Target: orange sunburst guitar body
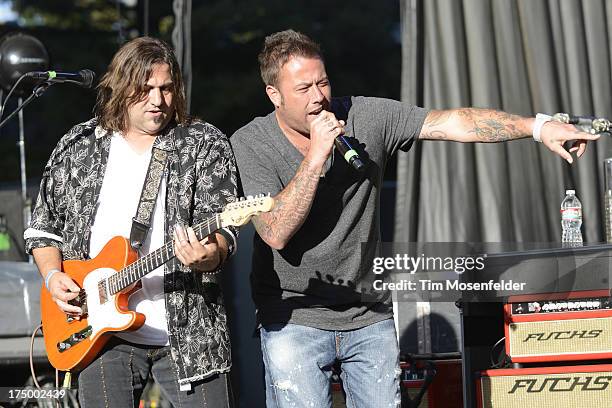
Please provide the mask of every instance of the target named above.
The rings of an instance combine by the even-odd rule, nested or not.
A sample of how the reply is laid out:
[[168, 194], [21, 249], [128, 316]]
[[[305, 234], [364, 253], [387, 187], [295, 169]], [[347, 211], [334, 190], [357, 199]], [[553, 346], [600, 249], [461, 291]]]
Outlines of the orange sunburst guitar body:
[[[66, 371], [83, 368], [90, 363], [115, 331], [124, 331], [135, 330], [144, 324], [145, 316], [127, 309], [129, 293], [119, 293], [106, 302], [100, 303], [98, 296], [95, 303], [92, 296], [97, 290], [97, 281], [118, 271], [137, 260], [137, 254], [131, 247], [128, 240], [122, 237], [115, 237], [108, 242], [96, 258], [83, 261], [72, 260], [62, 262], [63, 269], [87, 294], [87, 305], [84, 317], [79, 320], [68, 319], [53, 300], [44, 286], [41, 292], [41, 312], [45, 345], [49, 360], [55, 368]], [[70, 336], [80, 335], [78, 333], [87, 334], [82, 341]], [[75, 343], [66, 348], [57, 345], [61, 343]]]
[[[104, 247], [98, 256], [93, 259], [81, 261], [73, 260], [62, 262], [62, 268], [76, 283], [81, 289], [78, 298], [70, 302], [79, 306], [84, 310], [80, 320], [68, 318], [59, 308], [44, 285], [41, 290], [41, 313], [45, 346], [49, 361], [58, 370], [67, 371], [83, 369], [92, 361], [115, 332], [135, 330], [142, 326], [145, 321], [144, 315], [128, 310], [129, 296], [134, 292], [134, 285], [144, 276], [174, 257], [172, 241], [160, 248], [138, 259], [128, 240], [122, 237], [113, 237]], [[253, 215], [269, 211], [274, 207], [274, 200], [270, 197], [255, 197], [228, 204], [222, 213], [213, 215], [203, 222], [192, 227], [199, 240], [222, 227], [245, 225]]]

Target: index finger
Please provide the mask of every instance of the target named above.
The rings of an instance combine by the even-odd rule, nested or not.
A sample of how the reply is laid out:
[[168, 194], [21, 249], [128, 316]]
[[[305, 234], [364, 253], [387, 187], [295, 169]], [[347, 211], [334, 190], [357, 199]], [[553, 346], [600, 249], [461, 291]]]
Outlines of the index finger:
[[67, 302], [76, 298], [77, 296], [78, 298], [79, 293], [65, 291], [57, 294], [56, 297], [58, 299]]
[[58, 276], [58, 277], [60, 285], [71, 292], [76, 293], [80, 292], [81, 288], [74, 282], [70, 276], [64, 273], [59, 275]]
[[568, 133], [561, 135], [562, 139], [566, 141], [573, 140], [596, 140], [600, 138], [601, 134], [593, 134], [581, 131], [576, 131], [574, 132]]
[[65, 312], [78, 314], [82, 314], [82, 309], [79, 307], [71, 305], [66, 302], [61, 300], [62, 299], [57, 299], [56, 302], [59, 307]]
[[321, 110], [317, 115], [316, 113], [315, 119], [312, 121], [322, 121], [328, 119], [329, 115], [330, 112], [329, 112], [325, 110]]
[[193, 229], [193, 228], [190, 227], [186, 229], [190, 244], [195, 247], [198, 246], [204, 247], [206, 244], [205, 239], [206, 241], [206, 236], [202, 241], [198, 240], [198, 239]]

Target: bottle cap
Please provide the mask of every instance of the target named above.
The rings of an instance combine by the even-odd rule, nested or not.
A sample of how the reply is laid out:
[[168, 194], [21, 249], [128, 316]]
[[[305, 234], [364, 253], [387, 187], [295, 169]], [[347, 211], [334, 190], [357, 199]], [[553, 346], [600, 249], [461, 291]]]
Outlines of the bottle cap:
[[566, 190], [566, 195], [575, 195], [575, 190], [571, 189], [573, 190], [568, 190], [570, 189]]

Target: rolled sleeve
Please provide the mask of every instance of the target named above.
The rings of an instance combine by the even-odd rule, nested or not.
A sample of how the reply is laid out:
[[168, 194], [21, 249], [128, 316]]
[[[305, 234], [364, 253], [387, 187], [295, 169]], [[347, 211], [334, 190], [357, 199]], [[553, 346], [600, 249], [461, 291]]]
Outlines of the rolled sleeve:
[[66, 168], [66, 163], [62, 160], [58, 160], [54, 151], [45, 169], [42, 179], [37, 200], [32, 215], [31, 221], [29, 226], [24, 233], [25, 249], [28, 254], [31, 254], [33, 249], [45, 247], [54, 247], [61, 249], [63, 242], [63, 233], [65, 218], [65, 208], [67, 197], [66, 187], [68, 170]]

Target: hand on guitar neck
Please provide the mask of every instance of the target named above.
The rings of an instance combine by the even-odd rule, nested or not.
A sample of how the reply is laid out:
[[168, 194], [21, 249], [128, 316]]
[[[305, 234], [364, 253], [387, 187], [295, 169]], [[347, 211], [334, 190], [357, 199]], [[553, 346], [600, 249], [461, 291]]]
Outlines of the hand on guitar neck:
[[176, 256], [182, 264], [195, 270], [205, 272], [210, 272], [219, 268], [227, 256], [228, 250], [228, 244], [223, 235], [216, 233], [211, 234], [199, 241], [192, 227], [185, 228], [177, 224], [174, 230], [174, 251]]
[[[213, 271], [220, 266], [227, 253], [228, 245], [223, 236], [215, 233], [211, 234], [200, 241], [191, 227], [186, 229], [178, 224], [174, 231], [174, 248], [176, 256], [184, 265], [193, 269], [204, 272]], [[58, 249], [54, 247], [34, 249], [33, 254], [40, 271], [45, 271], [43, 278], [48, 285], [48, 289], [52, 299], [65, 314], [78, 320], [83, 312], [78, 298], [81, 289], [69, 275], [63, 272], [56, 266], [61, 255]], [[124, 290], [129, 291], [133, 285]]]

